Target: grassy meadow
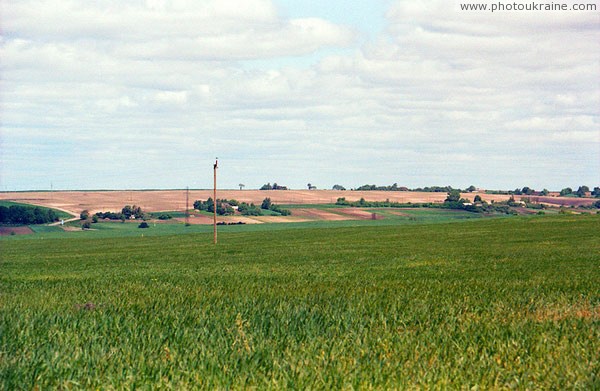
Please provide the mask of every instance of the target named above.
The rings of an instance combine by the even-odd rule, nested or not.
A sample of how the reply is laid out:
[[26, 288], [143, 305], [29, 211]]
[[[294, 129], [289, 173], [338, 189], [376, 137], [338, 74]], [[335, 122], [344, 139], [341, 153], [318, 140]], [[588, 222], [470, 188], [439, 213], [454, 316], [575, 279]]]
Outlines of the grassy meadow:
[[[368, 208], [370, 212], [376, 213], [385, 218], [378, 220], [349, 220], [335, 221], [317, 220], [302, 222], [255, 224], [224, 226], [218, 226], [219, 232], [228, 233], [236, 232], [273, 231], [295, 229], [358, 227], [368, 227], [398, 225], [411, 225], [465, 221], [482, 218], [481, 214], [462, 211], [423, 208], [407, 209], [402, 209], [400, 216], [392, 208]], [[90, 230], [81, 230], [81, 221], [70, 222], [65, 225], [73, 230], [64, 231], [60, 226], [34, 225], [29, 226], [37, 235], [19, 235], [0, 238], [0, 240], [40, 240], [64, 238], [102, 238], [164, 236], [186, 234], [195, 234], [212, 233], [213, 229], [212, 224], [193, 224], [187, 227], [181, 222], [172, 220], [164, 221], [149, 221], [149, 228], [145, 229], [138, 228], [140, 221], [134, 220], [123, 223], [119, 221], [107, 222], [103, 221], [93, 224]], [[311, 207], [328, 211], [334, 211], [342, 207], [334, 205], [320, 205]], [[164, 212], [176, 217], [184, 217], [183, 212]], [[205, 212], [208, 216], [213, 217], [211, 213]], [[299, 206], [293, 206], [289, 209], [297, 208]]]
[[221, 230], [217, 247], [211, 244], [212, 232], [133, 236], [69, 235], [65, 238], [38, 235], [0, 240], [0, 389], [223, 389], [316, 389], [505, 388], [600, 389], [600, 216], [564, 216], [466, 220], [454, 222], [351, 226], [337, 225], [314, 227], [307, 225], [284, 229], [285, 224], [271, 224], [251, 230]]

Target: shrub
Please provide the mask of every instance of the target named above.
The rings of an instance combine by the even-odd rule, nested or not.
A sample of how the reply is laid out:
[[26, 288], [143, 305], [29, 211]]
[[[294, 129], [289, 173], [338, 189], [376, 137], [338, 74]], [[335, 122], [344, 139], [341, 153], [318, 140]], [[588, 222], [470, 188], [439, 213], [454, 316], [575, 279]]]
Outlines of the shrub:
[[261, 209], [263, 209], [267, 210], [271, 208], [272, 202], [271, 204], [271, 199], [267, 197], [263, 200], [261, 205]]
[[91, 222], [88, 220], [87, 220], [82, 223], [82, 229], [90, 229], [91, 227]]
[[148, 223], [144, 221], [145, 222], [143, 222], [140, 224], [139, 224], [138, 228], [149, 228], [149, 227]]

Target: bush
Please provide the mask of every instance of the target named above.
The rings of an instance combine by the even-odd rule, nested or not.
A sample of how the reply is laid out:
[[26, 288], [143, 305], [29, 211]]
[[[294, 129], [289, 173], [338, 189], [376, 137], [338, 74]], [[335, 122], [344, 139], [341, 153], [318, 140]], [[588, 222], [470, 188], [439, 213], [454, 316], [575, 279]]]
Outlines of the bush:
[[267, 210], [271, 208], [272, 203], [270, 198], [266, 198], [262, 201], [261, 208], [262, 209], [263, 209]]
[[144, 221], [145, 222], [143, 222], [140, 224], [139, 224], [138, 228], [149, 228], [149, 227], [148, 223]]
[[82, 223], [82, 228], [83, 230], [88, 229], [92, 228], [91, 227], [91, 222], [88, 220], [87, 220]]

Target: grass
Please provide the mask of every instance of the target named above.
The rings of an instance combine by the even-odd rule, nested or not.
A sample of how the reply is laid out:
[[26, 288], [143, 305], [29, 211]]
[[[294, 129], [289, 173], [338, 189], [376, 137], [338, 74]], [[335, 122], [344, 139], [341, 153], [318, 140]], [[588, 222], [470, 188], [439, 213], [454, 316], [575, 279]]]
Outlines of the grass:
[[599, 388], [600, 316], [600, 219], [596, 216], [548, 216], [537, 218], [482, 219], [460, 223], [426, 224], [221, 232], [219, 246], [209, 245], [211, 233], [150, 237], [82, 238], [3, 241], [0, 282], [0, 389], [102, 388], [106, 389], [143, 388], [317, 389], [346, 388], [556, 388]]
[[[461, 211], [457, 211], [433, 209], [405, 209], [401, 210], [402, 215], [394, 214], [398, 210], [386, 208], [370, 208], [369, 211], [385, 217], [381, 220], [374, 220], [314, 221], [294, 223], [280, 223], [254, 224], [227, 226], [219, 226], [218, 231], [223, 233], [238, 232], [275, 231], [294, 229], [332, 228], [351, 227], [367, 227], [397, 225], [412, 225], [424, 223], [440, 223], [482, 218], [480, 214]], [[0, 237], [0, 241], [9, 240], [55, 239], [60, 238], [97, 238], [159, 236], [212, 232], [212, 225], [196, 225], [186, 226], [180, 222], [170, 220], [163, 222], [149, 222], [151, 228], [145, 229], [138, 229], [139, 221], [115, 222], [100, 222], [92, 225], [92, 229], [86, 231], [80, 230], [65, 232], [60, 227], [30, 226], [37, 235], [31, 236], [8, 236]], [[80, 221], [66, 224], [68, 226], [80, 228]], [[335, 207], [331, 211], [335, 213]]]

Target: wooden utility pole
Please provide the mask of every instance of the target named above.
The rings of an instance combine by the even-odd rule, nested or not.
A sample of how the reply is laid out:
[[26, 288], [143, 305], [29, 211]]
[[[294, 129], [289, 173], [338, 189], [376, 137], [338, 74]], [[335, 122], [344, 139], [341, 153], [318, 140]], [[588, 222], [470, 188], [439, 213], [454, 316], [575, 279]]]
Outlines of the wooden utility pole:
[[189, 226], [189, 187], [186, 187], [186, 200], [185, 219], [185, 225], [188, 226]]
[[217, 174], [218, 162], [218, 158], [217, 158], [214, 165], [214, 178], [213, 199], [214, 203], [213, 210], [214, 208], [213, 220], [213, 224], [214, 238], [213, 243], [217, 245], [217, 196], [216, 192], [217, 184]]

